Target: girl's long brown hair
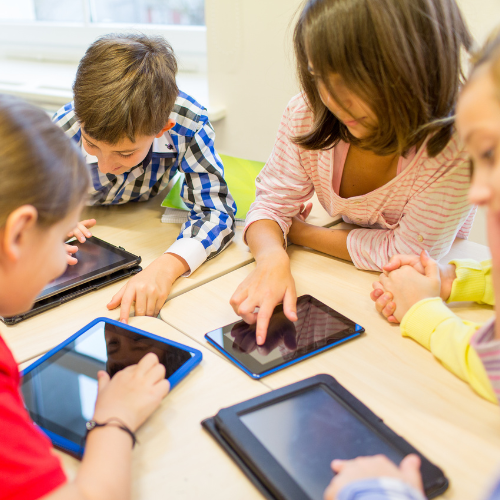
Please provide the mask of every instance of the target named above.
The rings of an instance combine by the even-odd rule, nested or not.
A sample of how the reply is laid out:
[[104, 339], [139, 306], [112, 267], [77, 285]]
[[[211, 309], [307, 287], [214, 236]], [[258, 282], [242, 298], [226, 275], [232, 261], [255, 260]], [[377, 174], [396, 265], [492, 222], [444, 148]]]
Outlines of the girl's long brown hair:
[[[460, 86], [464, 79], [461, 65], [462, 49], [470, 50], [472, 40], [455, 0], [309, 0], [304, 7], [294, 31], [294, 44], [299, 80], [309, 106], [313, 110], [314, 122], [310, 131], [293, 139], [295, 143], [306, 149], [315, 150], [331, 148], [342, 140], [372, 151], [379, 155], [404, 154], [412, 147], [422, 143], [427, 136], [431, 135], [427, 145], [428, 154], [432, 157], [440, 153], [449, 141], [453, 132], [455, 107]], [[367, 103], [377, 117], [378, 123], [365, 139], [355, 139], [348, 130], [328, 109], [321, 100], [315, 79], [320, 78], [334, 99], [336, 93], [329, 82], [332, 73], [338, 74], [349, 89]], [[309, 70], [311, 65], [314, 69], [314, 79]]]

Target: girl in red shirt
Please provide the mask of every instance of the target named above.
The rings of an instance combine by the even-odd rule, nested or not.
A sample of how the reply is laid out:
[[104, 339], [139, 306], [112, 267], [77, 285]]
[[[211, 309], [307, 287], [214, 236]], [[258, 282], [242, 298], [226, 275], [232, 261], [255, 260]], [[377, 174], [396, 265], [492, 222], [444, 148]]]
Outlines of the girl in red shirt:
[[[0, 316], [11, 316], [28, 310], [45, 285], [64, 272], [67, 262], [65, 237], [76, 227], [90, 179], [85, 164], [74, 146], [44, 112], [10, 96], [0, 96], [0, 241]], [[11, 352], [0, 336], [0, 500], [69, 499], [123, 500], [130, 497], [131, 435], [120, 427], [125, 427], [133, 433], [159, 405], [170, 389], [163, 367], [154, 353], [149, 353], [137, 364], [123, 369], [110, 379], [105, 371], [98, 374], [99, 391], [93, 419], [99, 423], [110, 423], [89, 432], [81, 467], [74, 481], [68, 482], [57, 457], [52, 453], [50, 441], [35, 427], [24, 407], [19, 390], [19, 371]]]

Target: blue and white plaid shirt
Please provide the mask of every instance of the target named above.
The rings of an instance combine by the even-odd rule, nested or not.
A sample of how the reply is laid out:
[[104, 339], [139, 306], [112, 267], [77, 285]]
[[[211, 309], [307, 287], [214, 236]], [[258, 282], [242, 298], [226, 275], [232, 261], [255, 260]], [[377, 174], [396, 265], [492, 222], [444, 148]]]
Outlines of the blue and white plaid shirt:
[[186, 176], [180, 193], [190, 212], [188, 220], [182, 227], [176, 242], [166, 251], [183, 257], [190, 266], [190, 274], [206, 260], [215, 256], [227, 246], [234, 234], [234, 219], [236, 212], [236, 205], [225, 182], [222, 162], [214, 147], [215, 133], [208, 119], [207, 110], [187, 94], [180, 91], [169, 118], [175, 121], [175, 126], [159, 138], [155, 138], [148, 154], [140, 164], [121, 175], [103, 174], [98, 168], [97, 158], [87, 153], [83, 147], [80, 124], [75, 115], [73, 103], [67, 104], [54, 115], [53, 121], [62, 128], [66, 135], [77, 142], [87, 160], [93, 184], [89, 192], [89, 205], [107, 205], [122, 204], [131, 201], [145, 201], [154, 196], [173, 183], [179, 172]]

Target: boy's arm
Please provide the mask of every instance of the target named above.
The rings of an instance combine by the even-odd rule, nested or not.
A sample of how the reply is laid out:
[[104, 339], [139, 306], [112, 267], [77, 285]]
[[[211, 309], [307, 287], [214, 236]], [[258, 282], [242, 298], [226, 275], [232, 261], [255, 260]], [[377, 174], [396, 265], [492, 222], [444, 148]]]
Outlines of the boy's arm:
[[181, 196], [190, 211], [188, 221], [184, 223], [176, 242], [166, 251], [170, 254], [175, 254], [184, 259], [189, 266], [188, 275], [195, 271], [204, 261], [217, 255], [228, 245], [234, 235], [234, 223], [236, 211], [236, 205], [228, 189], [223, 173], [223, 165], [214, 148], [215, 133], [205, 112], [200, 116], [199, 127], [181, 160], [179, 168], [185, 175], [185, 180], [182, 187]]
[[401, 323], [401, 332], [403, 336], [411, 337], [433, 353], [447, 369], [471, 385], [475, 391], [488, 400], [496, 404], [497, 400], [487, 374], [477, 353], [471, 345], [471, 338], [481, 326], [461, 319], [449, 310], [439, 297], [422, 300], [413, 305], [405, 315]]
[[452, 285], [451, 293], [446, 302], [470, 301], [482, 304], [495, 305], [492, 278], [492, 261], [488, 260], [481, 262], [470, 259], [452, 260], [449, 264], [455, 265], [455, 271], [456, 277]]

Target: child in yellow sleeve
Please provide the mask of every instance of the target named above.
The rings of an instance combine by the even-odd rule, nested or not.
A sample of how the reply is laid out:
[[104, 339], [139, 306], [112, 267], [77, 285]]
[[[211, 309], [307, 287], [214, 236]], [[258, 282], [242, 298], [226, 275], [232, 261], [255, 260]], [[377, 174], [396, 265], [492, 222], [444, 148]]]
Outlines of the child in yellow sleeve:
[[496, 403], [497, 399], [480, 358], [470, 344], [471, 338], [481, 325], [463, 320], [453, 313], [443, 302], [472, 301], [483, 304], [494, 304], [491, 260], [480, 262], [469, 259], [451, 261], [448, 265], [440, 265], [423, 251], [420, 256], [396, 255], [384, 268], [385, 272], [375, 284], [371, 297], [375, 301], [377, 309], [392, 322], [401, 322], [401, 332], [403, 336], [411, 337], [433, 353], [445, 367], [471, 385], [482, 397]]

